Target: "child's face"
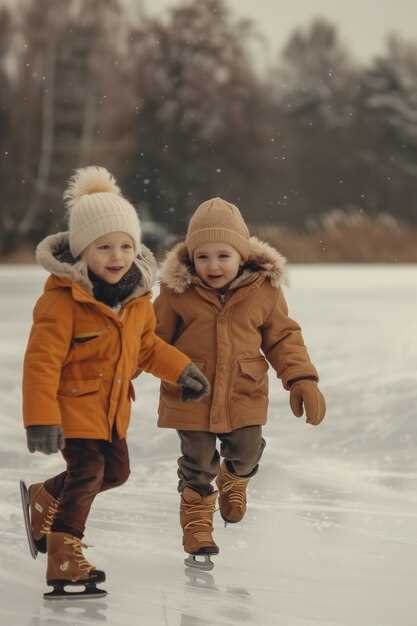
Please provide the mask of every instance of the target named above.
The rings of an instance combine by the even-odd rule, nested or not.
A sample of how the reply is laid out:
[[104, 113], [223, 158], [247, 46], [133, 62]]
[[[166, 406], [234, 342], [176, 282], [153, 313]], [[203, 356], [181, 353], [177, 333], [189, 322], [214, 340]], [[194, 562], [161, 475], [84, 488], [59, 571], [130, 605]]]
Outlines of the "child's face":
[[222, 288], [232, 281], [237, 275], [239, 271], [239, 265], [241, 261], [241, 256], [231, 245], [224, 243], [208, 243], [195, 249], [194, 254], [194, 264], [196, 272], [201, 279], [209, 286], [218, 289]]
[[129, 235], [121, 232], [112, 232], [97, 239], [86, 248], [81, 255], [82, 260], [86, 262], [90, 270], [102, 279], [111, 284], [117, 283], [130, 268], [135, 258], [135, 251], [133, 241]]

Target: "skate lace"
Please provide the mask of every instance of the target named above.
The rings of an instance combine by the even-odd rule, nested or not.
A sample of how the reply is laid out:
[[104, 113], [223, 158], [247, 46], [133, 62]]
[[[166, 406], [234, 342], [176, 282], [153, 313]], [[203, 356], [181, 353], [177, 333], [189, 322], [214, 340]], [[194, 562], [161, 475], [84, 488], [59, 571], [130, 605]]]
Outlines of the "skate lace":
[[[216, 504], [205, 505], [197, 504], [194, 505], [190, 504], [184, 505], [183, 503], [182, 507], [187, 515], [202, 514], [198, 519], [191, 520], [184, 525], [184, 530], [188, 529], [195, 526], [204, 526], [210, 529], [214, 528], [213, 527], [213, 523], [211, 518], [216, 510]], [[207, 515], [211, 516], [208, 519]]]
[[248, 480], [243, 478], [233, 477], [233, 479], [227, 480], [227, 479], [221, 484], [220, 491], [222, 493], [228, 493], [228, 499], [231, 504], [236, 505], [241, 508], [245, 507], [246, 501], [246, 488]]
[[61, 501], [61, 497], [57, 499], [54, 499], [48, 507], [48, 509], [40, 531], [41, 534], [49, 534], [51, 531], [51, 527], [53, 523], [58, 510], [59, 505]]
[[76, 562], [80, 570], [87, 573], [95, 569], [94, 566], [89, 563], [85, 557], [82, 552], [82, 548], [88, 548], [88, 545], [81, 542], [78, 538], [74, 537], [70, 537], [64, 536], [64, 543], [71, 546], [73, 550]]

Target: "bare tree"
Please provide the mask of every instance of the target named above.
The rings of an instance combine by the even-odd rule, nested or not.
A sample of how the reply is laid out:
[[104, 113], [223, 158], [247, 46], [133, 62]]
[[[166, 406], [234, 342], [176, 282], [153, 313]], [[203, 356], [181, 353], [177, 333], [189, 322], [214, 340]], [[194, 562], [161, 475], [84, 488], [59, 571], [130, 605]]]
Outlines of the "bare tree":
[[0, 253], [8, 252], [12, 247], [11, 236], [15, 221], [13, 198], [13, 162], [14, 154], [12, 107], [14, 86], [9, 65], [11, 59], [10, 55], [14, 33], [14, 26], [11, 15], [8, 9], [4, 7], [0, 9], [0, 131], [0, 186], [1, 190], [0, 211]]
[[133, 35], [131, 51], [135, 113], [133, 120], [136, 143], [129, 165], [130, 175], [127, 181], [132, 196], [148, 204], [154, 217], [170, 225], [173, 230], [182, 230], [188, 213], [199, 202], [212, 195], [222, 194], [231, 199], [252, 204], [251, 191], [256, 183], [260, 162], [258, 157], [265, 140], [265, 130], [261, 112], [264, 98], [263, 87], [256, 75], [248, 51], [249, 43], [255, 33], [251, 23], [233, 21], [223, 0], [209, 0], [203, 3], [195, 0], [182, 3], [171, 10], [166, 20], [161, 18], [145, 19]]
[[[50, 0], [40, 0], [30, 6], [22, 19], [21, 31], [25, 45], [20, 61], [21, 114], [26, 113], [29, 121], [22, 130], [22, 145], [30, 149], [22, 151], [21, 168], [29, 192], [18, 230], [19, 239], [36, 240], [47, 231], [60, 225], [63, 215], [61, 196], [65, 181], [76, 167], [105, 157], [106, 148], [101, 139], [100, 125], [103, 121], [103, 111], [106, 107], [106, 89], [109, 85], [108, 75], [111, 58], [119, 55], [122, 23], [120, 6], [117, 0], [72, 0], [62, 5]], [[117, 94], [117, 80], [112, 85]]]

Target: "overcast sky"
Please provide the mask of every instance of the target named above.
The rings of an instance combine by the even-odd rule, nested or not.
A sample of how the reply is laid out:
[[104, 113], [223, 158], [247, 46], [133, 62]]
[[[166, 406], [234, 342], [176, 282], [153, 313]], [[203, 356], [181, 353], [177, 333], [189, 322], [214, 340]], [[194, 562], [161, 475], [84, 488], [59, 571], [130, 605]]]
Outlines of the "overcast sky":
[[[322, 16], [337, 24], [342, 40], [348, 45], [352, 55], [360, 61], [367, 61], [384, 49], [384, 43], [388, 33], [394, 32], [417, 44], [417, 0], [228, 0], [228, 4], [239, 17], [247, 16], [255, 20], [267, 39], [269, 47], [268, 57], [272, 60], [295, 27], [305, 27], [315, 16]], [[180, 0], [142, 0], [148, 12], [159, 13], [171, 5], [179, 4]], [[139, 0], [124, 0], [128, 5], [137, 6]], [[0, 6], [4, 4], [12, 5], [15, 0], [0, 0]]]
[[[247, 16], [256, 20], [260, 29], [267, 37], [270, 48], [269, 54], [271, 59], [285, 42], [290, 32], [297, 26], [306, 26], [313, 17], [320, 15], [327, 18], [338, 25], [342, 40], [348, 45], [354, 57], [360, 60], [366, 61], [383, 50], [387, 33], [395, 32], [417, 43], [417, 0], [258, 0], [227, 0], [238, 16]], [[148, 11], [156, 12], [174, 4], [178, 4], [178, 0], [145, 0]]]

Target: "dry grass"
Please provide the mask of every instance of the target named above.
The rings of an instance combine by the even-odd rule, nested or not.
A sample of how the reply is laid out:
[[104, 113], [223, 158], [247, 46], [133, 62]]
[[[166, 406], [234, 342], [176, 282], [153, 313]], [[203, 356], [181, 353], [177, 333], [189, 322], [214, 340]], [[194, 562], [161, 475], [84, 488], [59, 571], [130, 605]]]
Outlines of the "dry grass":
[[400, 224], [393, 218], [385, 215], [372, 219], [358, 211], [348, 213], [338, 212], [327, 215], [318, 225], [312, 226], [306, 234], [298, 233], [287, 228], [267, 225], [253, 228], [252, 232], [261, 239], [268, 242], [279, 250], [291, 262], [306, 263], [310, 262], [329, 263], [359, 263], [363, 262], [378, 263], [417, 263], [417, 228]]
[[0, 263], [7, 264], [35, 264], [35, 250], [28, 247], [23, 247], [19, 248], [9, 255], [4, 257], [0, 257]]
[[[282, 253], [292, 263], [417, 263], [417, 228], [398, 223], [392, 216], [382, 215], [373, 219], [359, 211], [344, 212], [334, 211], [322, 219], [320, 223], [310, 227], [307, 233], [299, 233], [283, 226], [264, 225], [251, 228], [251, 232], [262, 240], [267, 241]], [[22, 248], [6, 258], [0, 259], [0, 263], [35, 263], [34, 250]]]

